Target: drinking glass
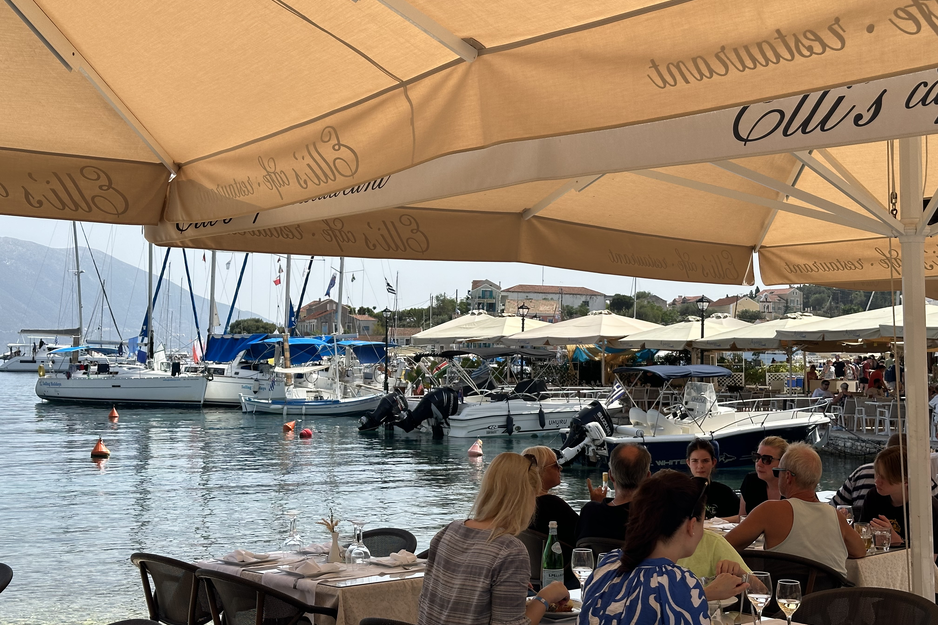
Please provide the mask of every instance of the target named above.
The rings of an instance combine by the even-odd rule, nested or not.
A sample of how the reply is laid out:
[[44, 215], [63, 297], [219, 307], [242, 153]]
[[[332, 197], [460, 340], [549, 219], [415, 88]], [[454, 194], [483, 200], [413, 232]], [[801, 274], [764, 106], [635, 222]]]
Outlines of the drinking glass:
[[845, 518], [848, 524], [852, 526], [854, 522], [853, 510], [852, 506], [848, 505], [838, 505], [837, 508], [838, 513], [842, 514]]
[[858, 533], [863, 542], [868, 554], [869, 554], [873, 543], [873, 535], [871, 526], [867, 523], [857, 523], [855, 522], [853, 527]]
[[363, 542], [362, 533], [366, 521], [358, 519], [349, 519], [354, 528], [355, 537], [353, 541], [349, 546], [346, 552], [346, 562], [350, 564], [361, 564], [366, 563], [371, 557], [370, 552]]
[[579, 581], [581, 589], [581, 597], [585, 587], [585, 582], [592, 573], [594, 565], [594, 561], [592, 549], [586, 548], [576, 548], [572, 550], [571, 567], [572, 571]]
[[749, 587], [746, 592], [750, 602], [757, 612], [756, 622], [761, 622], [762, 618], [762, 611], [772, 598], [772, 592], [771, 577], [768, 572], [754, 571], [748, 574]]
[[877, 529], [873, 531], [873, 545], [875, 550], [880, 550], [884, 552], [888, 552], [891, 546], [891, 537], [892, 533], [891, 530], [885, 529]]
[[289, 518], [289, 527], [287, 539], [282, 543], [282, 551], [287, 552], [298, 552], [302, 550], [303, 544], [302, 540], [297, 531], [297, 517], [300, 511], [294, 510], [287, 510], [284, 514]]
[[789, 625], [791, 625], [792, 614], [800, 607], [802, 596], [800, 582], [795, 580], [784, 579], [778, 581], [776, 592], [776, 600], [779, 606], [786, 616]]

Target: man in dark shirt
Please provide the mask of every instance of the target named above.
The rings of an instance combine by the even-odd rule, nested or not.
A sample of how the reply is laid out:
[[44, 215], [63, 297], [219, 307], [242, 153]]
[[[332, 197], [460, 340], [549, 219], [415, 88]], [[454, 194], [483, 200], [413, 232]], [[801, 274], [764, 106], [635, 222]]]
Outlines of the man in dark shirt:
[[609, 463], [609, 477], [615, 492], [615, 498], [597, 502], [590, 502], [584, 505], [580, 512], [576, 535], [577, 540], [588, 537], [600, 537], [623, 540], [629, 513], [629, 505], [639, 486], [643, 480], [650, 476], [651, 455], [646, 448], [638, 444], [624, 443], [613, 448]]
[[833, 366], [836, 378], [841, 379], [845, 378], [846, 367], [846, 363], [840, 359], [839, 355], [835, 355], [834, 358]]

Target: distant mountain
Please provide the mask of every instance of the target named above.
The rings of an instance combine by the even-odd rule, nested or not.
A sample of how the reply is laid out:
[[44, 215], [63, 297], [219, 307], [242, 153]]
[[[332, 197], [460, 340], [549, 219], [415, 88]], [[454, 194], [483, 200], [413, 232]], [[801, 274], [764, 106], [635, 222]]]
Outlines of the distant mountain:
[[[20, 329], [64, 329], [77, 327], [77, 304], [74, 253], [72, 249], [54, 248], [12, 238], [0, 237], [0, 351], [4, 350], [7, 343], [16, 341]], [[107, 295], [122, 337], [125, 341], [139, 333], [147, 308], [147, 272], [130, 265], [98, 250], [93, 250], [94, 260], [105, 282]], [[154, 312], [156, 339], [171, 349], [179, 349], [191, 344], [196, 335], [188, 290], [165, 280]], [[120, 340], [105, 304], [102, 317], [102, 292], [89, 249], [81, 247], [83, 317], [86, 335], [92, 339]], [[208, 319], [208, 299], [195, 295], [203, 338]], [[230, 305], [216, 302], [221, 324], [225, 321]], [[235, 308], [232, 320], [260, 315]]]

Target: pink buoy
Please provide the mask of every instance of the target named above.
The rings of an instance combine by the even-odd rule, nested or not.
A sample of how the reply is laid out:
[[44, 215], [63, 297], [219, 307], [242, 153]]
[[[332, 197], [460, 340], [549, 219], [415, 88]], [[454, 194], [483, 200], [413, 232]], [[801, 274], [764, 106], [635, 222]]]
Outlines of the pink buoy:
[[307, 428], [301, 430], [299, 434], [300, 438], [303, 439], [307, 439], [312, 438], [313, 433], [311, 429]]
[[483, 457], [482, 443], [481, 439], [477, 439], [470, 447], [468, 450], [468, 457]]

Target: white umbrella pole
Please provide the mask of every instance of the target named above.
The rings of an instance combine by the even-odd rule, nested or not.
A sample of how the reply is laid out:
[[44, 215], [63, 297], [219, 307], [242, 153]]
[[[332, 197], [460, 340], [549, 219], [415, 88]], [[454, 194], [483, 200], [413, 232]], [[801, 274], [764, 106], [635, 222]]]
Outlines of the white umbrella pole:
[[902, 263], [903, 319], [905, 350], [905, 378], [909, 481], [909, 529], [907, 536], [911, 549], [912, 575], [912, 592], [932, 601], [935, 595], [930, 478], [930, 436], [928, 418], [924, 254], [925, 235], [915, 233], [922, 216], [922, 138], [916, 138], [898, 140], [900, 220], [904, 223], [906, 234], [899, 237]]
[[606, 349], [607, 341], [603, 338], [602, 345], [601, 372], [601, 385], [605, 386], [605, 370], [606, 362], [605, 364], [606, 356]]

